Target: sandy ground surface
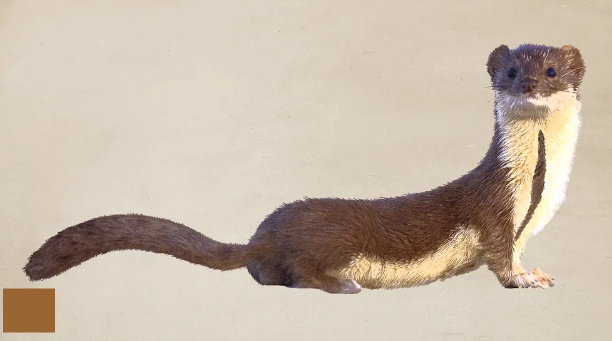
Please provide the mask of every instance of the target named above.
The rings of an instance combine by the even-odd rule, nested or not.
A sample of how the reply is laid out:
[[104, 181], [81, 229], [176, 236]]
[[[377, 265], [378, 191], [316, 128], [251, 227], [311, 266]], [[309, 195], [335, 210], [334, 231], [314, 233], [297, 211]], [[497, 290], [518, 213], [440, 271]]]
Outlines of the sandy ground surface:
[[[489, 1], [444, 2], [281, 0], [237, 1], [172, 1], [150, 0], [56, 1], [2, 0], [0, 7], [0, 287], [56, 287], [56, 333], [48, 335], [2, 334], [2, 340], [318, 340], [605, 340], [611, 332], [611, 181], [612, 130], [611, 102], [612, 3], [608, 1], [518, 1], [514, 3]], [[30, 283], [21, 271], [27, 257], [47, 238], [66, 227], [100, 215], [135, 212], [174, 219], [223, 242], [246, 242], [264, 216], [282, 203], [307, 197], [375, 198], [425, 190], [451, 180], [470, 170], [482, 158], [492, 135], [492, 97], [484, 64], [490, 50], [503, 43], [512, 47], [528, 42], [556, 45], [572, 44], [581, 49], [588, 68], [582, 91], [584, 121], [567, 201], [546, 230], [528, 243], [524, 261], [528, 269], [539, 267], [555, 276], [560, 284], [551, 290], [504, 290], [487, 269], [424, 287], [387, 291], [365, 291], [355, 296], [328, 295], [318, 291], [257, 286], [245, 270], [221, 273], [161, 255], [138, 252], [108, 253], [47, 282]]]

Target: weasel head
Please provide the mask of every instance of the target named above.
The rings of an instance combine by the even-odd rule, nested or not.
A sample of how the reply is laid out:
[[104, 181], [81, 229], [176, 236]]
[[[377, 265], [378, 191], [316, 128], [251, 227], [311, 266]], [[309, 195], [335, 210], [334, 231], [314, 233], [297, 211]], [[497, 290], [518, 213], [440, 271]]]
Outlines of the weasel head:
[[526, 119], [541, 119], [558, 111], [566, 109], [569, 105], [576, 105], [579, 99], [578, 91], [585, 72], [584, 62], [578, 49], [570, 45], [565, 45], [559, 48], [541, 45], [525, 44], [511, 51], [506, 45], [501, 45], [491, 52], [487, 64], [487, 70], [491, 79], [492, 87], [495, 91], [496, 107], [496, 115], [501, 115]]

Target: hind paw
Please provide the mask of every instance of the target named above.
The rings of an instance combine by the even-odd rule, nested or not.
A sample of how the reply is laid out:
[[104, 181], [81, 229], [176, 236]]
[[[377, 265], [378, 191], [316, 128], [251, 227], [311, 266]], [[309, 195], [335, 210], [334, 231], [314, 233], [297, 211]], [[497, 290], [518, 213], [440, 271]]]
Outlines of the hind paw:
[[361, 292], [362, 287], [355, 280], [351, 279], [347, 279], [345, 280], [341, 280], [343, 281], [341, 290], [337, 293], [344, 294], [356, 294], [360, 292]]
[[328, 276], [321, 276], [317, 278], [313, 278], [306, 280], [302, 280], [293, 284], [292, 287], [295, 288], [304, 288], [317, 289], [333, 294], [356, 294], [361, 292], [362, 287], [355, 280], [351, 279], [340, 279]]

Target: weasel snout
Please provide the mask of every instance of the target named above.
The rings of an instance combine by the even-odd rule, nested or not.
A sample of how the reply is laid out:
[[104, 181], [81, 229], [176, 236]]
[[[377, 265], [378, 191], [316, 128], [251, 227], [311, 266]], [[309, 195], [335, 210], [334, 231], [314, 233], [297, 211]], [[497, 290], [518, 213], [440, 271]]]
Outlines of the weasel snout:
[[538, 80], [534, 77], [526, 76], [521, 80], [520, 84], [520, 88], [522, 93], [527, 94], [532, 93], [536, 88], [538, 84]]

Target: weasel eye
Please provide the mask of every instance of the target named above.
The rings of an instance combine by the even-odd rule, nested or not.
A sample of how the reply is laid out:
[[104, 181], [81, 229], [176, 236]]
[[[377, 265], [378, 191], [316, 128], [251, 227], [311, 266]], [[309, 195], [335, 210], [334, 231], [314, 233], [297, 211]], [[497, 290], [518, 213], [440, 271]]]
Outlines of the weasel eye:
[[556, 76], [556, 72], [554, 68], [550, 67], [546, 70], [546, 75], [549, 77], [554, 77]]
[[508, 77], [512, 79], [516, 78], [516, 77], [518, 73], [518, 71], [514, 68], [510, 68], [507, 74]]

